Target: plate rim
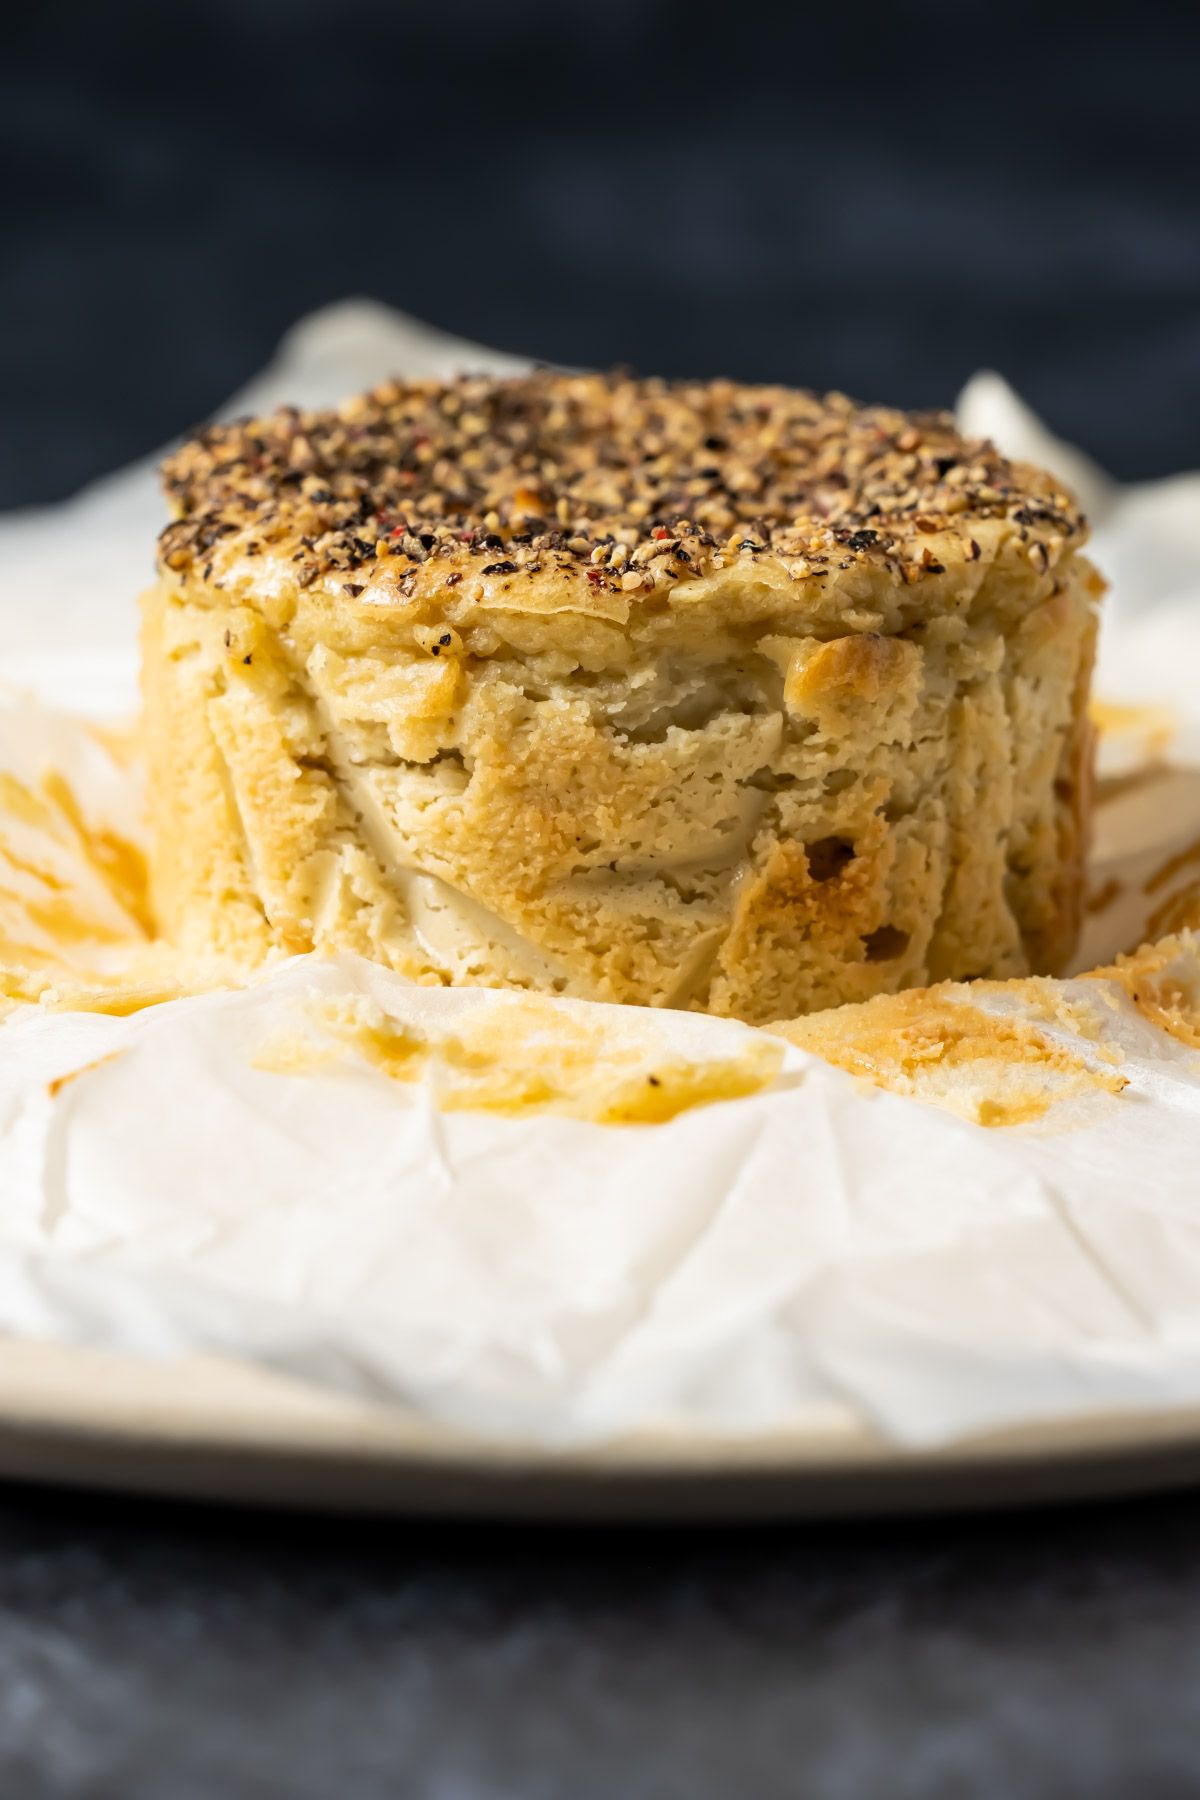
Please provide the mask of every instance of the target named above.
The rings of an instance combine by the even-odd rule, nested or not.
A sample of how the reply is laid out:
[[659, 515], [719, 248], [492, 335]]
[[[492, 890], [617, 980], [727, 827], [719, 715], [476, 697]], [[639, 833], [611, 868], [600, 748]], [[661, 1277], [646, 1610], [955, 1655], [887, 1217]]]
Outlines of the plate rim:
[[824, 1429], [709, 1439], [660, 1429], [593, 1446], [561, 1450], [471, 1437], [390, 1405], [354, 1398], [215, 1355], [145, 1358], [99, 1346], [3, 1336], [0, 1340], [0, 1477], [184, 1500], [361, 1514], [573, 1523], [723, 1523], [955, 1511], [1107, 1499], [1200, 1483], [1200, 1406], [1071, 1415], [927, 1449], [904, 1449], [877, 1438], [845, 1412], [826, 1409]]

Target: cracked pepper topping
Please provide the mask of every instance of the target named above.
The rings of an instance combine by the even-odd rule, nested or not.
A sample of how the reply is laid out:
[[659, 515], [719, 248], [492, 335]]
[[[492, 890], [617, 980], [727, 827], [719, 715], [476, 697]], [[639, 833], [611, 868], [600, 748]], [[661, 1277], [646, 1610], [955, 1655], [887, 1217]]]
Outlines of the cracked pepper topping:
[[165, 461], [162, 474], [175, 519], [160, 535], [160, 559], [171, 570], [211, 577], [214, 559], [266, 555], [291, 561], [299, 587], [333, 577], [355, 598], [385, 557], [400, 578], [437, 557], [447, 580], [551, 575], [628, 597], [748, 559], [765, 560], [797, 581], [861, 563], [884, 564], [908, 584], [943, 571], [945, 557], [969, 561], [981, 554], [971, 528], [978, 520], [1000, 520], [1042, 570], [1087, 535], [1077, 503], [1050, 476], [1003, 458], [988, 440], [963, 440], [946, 412], [909, 413], [786, 388], [639, 380], [623, 373], [579, 376], [537, 372], [522, 378], [389, 382], [330, 411], [279, 410], [274, 415], [206, 428]]

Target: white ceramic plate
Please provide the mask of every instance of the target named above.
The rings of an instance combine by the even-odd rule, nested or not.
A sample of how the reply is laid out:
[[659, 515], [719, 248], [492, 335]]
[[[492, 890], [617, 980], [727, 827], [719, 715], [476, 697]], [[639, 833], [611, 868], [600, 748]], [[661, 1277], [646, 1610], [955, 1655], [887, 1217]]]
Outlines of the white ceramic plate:
[[0, 1476], [197, 1499], [379, 1513], [574, 1520], [735, 1520], [941, 1510], [1132, 1494], [1200, 1480], [1200, 1412], [1193, 1410], [1098, 1417], [982, 1438], [938, 1452], [906, 1453], [880, 1443], [830, 1408], [800, 1434], [740, 1441], [642, 1436], [601, 1450], [559, 1455], [455, 1437], [389, 1408], [352, 1400], [214, 1358], [150, 1362], [112, 1352], [11, 1339], [0, 1342]]

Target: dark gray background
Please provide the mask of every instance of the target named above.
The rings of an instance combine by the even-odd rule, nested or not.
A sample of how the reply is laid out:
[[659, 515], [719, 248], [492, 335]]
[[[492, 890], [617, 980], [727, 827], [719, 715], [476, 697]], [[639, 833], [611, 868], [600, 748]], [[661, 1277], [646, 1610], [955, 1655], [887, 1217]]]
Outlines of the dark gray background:
[[[946, 402], [980, 364], [1003, 369], [1057, 428], [1127, 478], [1200, 464], [1200, 7], [1140, 4], [735, 5], [454, 0], [220, 0], [71, 5], [42, 2], [5, 15], [0, 60], [0, 506], [53, 498], [153, 447], [218, 403], [257, 368], [298, 313], [353, 292], [370, 293], [479, 340], [565, 362], [796, 381], [904, 403]], [[12, 1487], [0, 1493], [0, 1800], [277, 1800], [743, 1800], [1106, 1799], [1200, 1795], [1200, 1497], [926, 1524], [615, 1534], [367, 1524], [158, 1507]]]
[[912, 1523], [704, 1532], [512, 1531], [226, 1514], [12, 1491], [0, 1506], [0, 1792], [17, 1800], [386, 1800], [1126, 1800], [1174, 1800], [1200, 1792], [1200, 1533], [1195, 1496], [1116, 1507]]
[[349, 293], [369, 293], [485, 343], [577, 365], [631, 364], [646, 372], [782, 379], [902, 404], [947, 403], [980, 364], [1002, 368], [1055, 426], [1124, 477], [1162, 474], [1200, 462], [1200, 7], [1108, 0], [1073, 6], [1054, 0], [840, 0], [766, 6], [755, 0], [253, 0], [42, 0], [5, 13], [0, 85], [0, 505], [52, 498], [162, 442], [215, 406], [257, 369], [298, 314]]

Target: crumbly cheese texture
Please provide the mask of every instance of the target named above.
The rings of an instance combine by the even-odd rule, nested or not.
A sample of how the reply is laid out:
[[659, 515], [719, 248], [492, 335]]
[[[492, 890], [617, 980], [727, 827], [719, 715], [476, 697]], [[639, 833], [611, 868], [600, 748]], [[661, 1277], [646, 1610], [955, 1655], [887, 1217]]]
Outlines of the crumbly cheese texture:
[[946, 415], [909, 415], [790, 390], [541, 374], [512, 380], [392, 383], [329, 413], [286, 412], [202, 433], [165, 464], [166, 490], [178, 517], [161, 535], [159, 584], [145, 597], [144, 664], [157, 914], [168, 936], [191, 952], [259, 960], [275, 948], [348, 947], [421, 982], [483, 985], [708, 1011], [759, 1023], [931, 981], [1057, 970], [1078, 933], [1089, 804], [1090, 738], [1085, 709], [1100, 582], [1079, 553], [1087, 528], [1073, 500], [1049, 477], [958, 436]]

